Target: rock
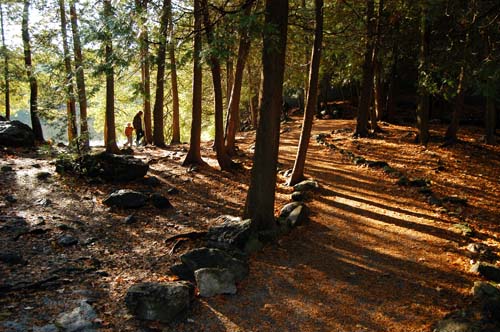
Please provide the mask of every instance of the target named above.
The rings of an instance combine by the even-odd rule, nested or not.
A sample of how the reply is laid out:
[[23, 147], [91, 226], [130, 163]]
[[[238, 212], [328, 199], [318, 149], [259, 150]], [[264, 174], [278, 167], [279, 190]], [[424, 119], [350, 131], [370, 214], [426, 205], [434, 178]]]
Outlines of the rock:
[[307, 221], [307, 213], [305, 205], [299, 205], [290, 213], [286, 219], [287, 224], [291, 227], [293, 228], [299, 226], [303, 224]]
[[47, 207], [51, 205], [52, 203], [53, 202], [49, 199], [45, 198], [40, 198], [35, 201], [35, 204], [43, 207]]
[[75, 245], [78, 243], [78, 239], [70, 235], [66, 234], [64, 234], [57, 239], [57, 243], [61, 246], [63, 247], [67, 247]]
[[170, 270], [174, 275], [178, 276], [181, 280], [184, 280], [195, 281], [193, 272], [186, 264], [180, 263], [179, 264], [175, 264], [171, 266], [170, 265]]
[[231, 256], [228, 252], [214, 248], [197, 248], [186, 253], [180, 256], [181, 261], [193, 272], [199, 269], [206, 268], [218, 268], [227, 269], [232, 272], [238, 282], [246, 278], [249, 272], [248, 264], [242, 260]]
[[147, 196], [139, 192], [127, 189], [121, 189], [110, 194], [103, 202], [105, 205], [112, 206], [122, 208], [137, 208], [141, 207], [145, 205], [147, 200]]
[[3, 332], [25, 332], [31, 330], [25, 325], [27, 324], [23, 323], [12, 321], [2, 321], [4, 322], [0, 322], [0, 327], [4, 328], [0, 330]]
[[17, 198], [14, 196], [9, 194], [5, 196], [5, 200], [10, 203], [14, 203], [17, 202]]
[[305, 191], [305, 192], [319, 189], [319, 185], [317, 181], [311, 180], [305, 180], [301, 182], [296, 184], [293, 187], [295, 192], [296, 191]]
[[212, 247], [227, 249], [236, 249], [244, 251], [251, 234], [250, 226], [251, 222], [249, 219], [242, 221], [241, 218], [226, 215], [218, 218], [224, 221], [220, 224], [209, 228], [206, 236], [208, 245]]
[[472, 293], [474, 297], [479, 303], [484, 316], [493, 318], [500, 322], [500, 289], [487, 282], [480, 281], [476, 281], [472, 289]]
[[458, 317], [456, 318], [448, 318], [438, 322], [433, 332], [481, 332], [480, 328], [475, 324], [474, 324], [465, 318]]
[[36, 178], [41, 181], [42, 181], [46, 180], [52, 176], [52, 173], [48, 172], [39, 172], [36, 174]]
[[356, 165], [362, 165], [367, 163], [366, 159], [365, 158], [360, 156], [357, 156], [353, 158], [353, 163]]
[[188, 309], [190, 305], [192, 290], [190, 286], [183, 282], [157, 283], [148, 282], [136, 284], [129, 288], [125, 297], [125, 301], [128, 311], [139, 319], [144, 320], [153, 320], [165, 323], [170, 322]]
[[396, 183], [397, 185], [406, 186], [409, 184], [409, 179], [405, 176], [400, 176]]
[[48, 324], [40, 327], [36, 326], [33, 327], [33, 332], [58, 332], [60, 331], [58, 327], [54, 324]]
[[422, 194], [426, 196], [430, 196], [433, 195], [432, 189], [428, 187], [420, 187], [418, 191]]
[[162, 195], [158, 193], [153, 193], [150, 198], [152, 203], [156, 208], [163, 209], [169, 209], [173, 208], [172, 204], [170, 202], [167, 198]]
[[387, 162], [383, 161], [366, 161], [366, 165], [370, 168], [380, 168], [384, 169], [385, 168], [389, 168], [389, 166]]
[[433, 195], [430, 195], [428, 198], [428, 203], [431, 205], [441, 206], [442, 205], [442, 201], [440, 199]]
[[286, 219], [294, 209], [303, 204], [300, 202], [292, 202], [287, 204], [281, 209], [279, 218], [282, 219]]
[[131, 214], [124, 218], [123, 222], [127, 224], [131, 224], [136, 222], [137, 220], [136, 216], [133, 214]]
[[0, 262], [2, 262], [11, 265], [24, 265], [26, 262], [22, 257], [20, 254], [12, 252], [7, 251], [5, 252], [0, 252]]
[[177, 188], [171, 187], [173, 188], [169, 188], [167, 191], [168, 194], [171, 195], [175, 195], [179, 194], [179, 190]]
[[138, 159], [132, 156], [122, 155], [116, 155], [103, 152], [98, 154], [86, 154], [75, 159], [61, 158], [57, 159], [56, 164], [56, 171], [59, 173], [73, 173], [94, 178], [101, 178], [108, 181], [130, 181], [143, 178], [149, 169], [149, 165]]
[[151, 187], [155, 187], [161, 185], [161, 182], [157, 177], [153, 176], [147, 176], [143, 178], [142, 181], [143, 184]]
[[408, 182], [408, 185], [415, 187], [426, 187], [430, 185], [430, 181], [426, 179], [413, 179]]
[[2, 165], [0, 169], [0, 171], [5, 172], [11, 172], [13, 171], [13, 167], [8, 165]]
[[465, 206], [466, 204], [467, 206], [467, 199], [465, 198], [461, 198], [457, 196], [445, 196], [447, 197], [443, 197], [442, 200], [443, 202], [448, 203]]
[[450, 230], [458, 234], [459, 234], [470, 237], [471, 236], [473, 236], [475, 232], [474, 231], [470, 226], [469, 224], [463, 223], [459, 223], [452, 225], [452, 226]]
[[478, 262], [473, 265], [472, 266], [470, 270], [471, 272], [478, 273], [485, 278], [492, 281], [496, 282], [500, 282], [500, 267], [499, 267], [495, 265], [483, 262]]
[[209, 297], [220, 294], [236, 294], [237, 290], [236, 288], [234, 275], [230, 271], [226, 269], [212, 268], [203, 268], [195, 271], [195, 277], [200, 296], [205, 297]]
[[35, 136], [31, 128], [27, 125], [19, 121], [0, 121], [0, 145], [12, 147], [33, 147], [35, 144]]
[[70, 312], [64, 313], [59, 316], [56, 321], [56, 325], [66, 332], [97, 332], [96, 328], [98, 327], [94, 322], [97, 317], [97, 315], [93, 307], [84, 300], [82, 300], [77, 307]]
[[291, 199], [296, 202], [300, 202], [305, 200], [305, 196], [303, 192], [299, 191], [296, 191], [291, 194]]

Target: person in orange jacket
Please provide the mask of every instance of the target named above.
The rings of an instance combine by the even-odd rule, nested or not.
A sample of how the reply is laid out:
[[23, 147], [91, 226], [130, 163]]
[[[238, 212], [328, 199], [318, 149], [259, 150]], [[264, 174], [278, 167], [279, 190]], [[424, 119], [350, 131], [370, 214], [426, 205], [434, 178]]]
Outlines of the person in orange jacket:
[[131, 123], [129, 122], [125, 128], [124, 132], [126, 137], [127, 137], [127, 143], [123, 146], [126, 147], [132, 147], [133, 139], [132, 135], [133, 135], [134, 128], [133, 128]]

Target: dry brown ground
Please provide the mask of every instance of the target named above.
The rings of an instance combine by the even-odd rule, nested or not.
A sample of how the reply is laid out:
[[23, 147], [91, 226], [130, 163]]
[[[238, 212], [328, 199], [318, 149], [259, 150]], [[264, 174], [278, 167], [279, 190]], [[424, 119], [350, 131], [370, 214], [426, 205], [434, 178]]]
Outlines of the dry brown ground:
[[[14, 203], [0, 202], [0, 215], [21, 215], [33, 226], [46, 230], [41, 234], [25, 234], [15, 241], [0, 233], [3, 248], [20, 251], [28, 262], [25, 266], [0, 266], [0, 281], [14, 283], [24, 281], [33, 283], [57, 275], [54, 280], [37, 289], [21, 290], [0, 295], [0, 321], [26, 319], [31, 326], [49, 324], [59, 313], [72, 308], [74, 299], [91, 298], [103, 325], [102, 331], [343, 331], [430, 331], [432, 323], [468, 302], [471, 285], [480, 278], [468, 272], [471, 260], [464, 246], [472, 242], [484, 243], [497, 253], [500, 248], [500, 200], [499, 195], [500, 147], [480, 144], [480, 131], [473, 128], [463, 128], [463, 142], [445, 149], [435, 141], [425, 148], [412, 144], [409, 126], [384, 125], [385, 133], [376, 138], [353, 140], [350, 132], [340, 130], [328, 139], [332, 144], [372, 160], [383, 160], [407, 176], [432, 180], [432, 190], [440, 197], [454, 195], [467, 198], [466, 208], [446, 204], [445, 209], [430, 205], [417, 189], [395, 185], [396, 179], [379, 170], [355, 165], [338, 152], [330, 150], [311, 139], [306, 175], [319, 181], [321, 188], [307, 204], [312, 210], [310, 222], [250, 257], [251, 273], [238, 287], [238, 295], [196, 300], [186, 318], [169, 325], [138, 322], [126, 312], [123, 300], [126, 290], [135, 282], [171, 280], [168, 267], [178, 259], [178, 255], [201, 243], [186, 242], [172, 255], [164, 240], [166, 236], [191, 230], [203, 230], [217, 222], [216, 217], [223, 214], [239, 215], [243, 207], [249, 174], [253, 132], [242, 133], [239, 140], [244, 170], [232, 174], [218, 171], [210, 144], [204, 144], [203, 154], [211, 167], [190, 171], [179, 165], [186, 153], [184, 145], [161, 150], [145, 148], [137, 152], [137, 156], [150, 162], [150, 175], [156, 176], [163, 184], [154, 190], [165, 194], [170, 187], [176, 187], [181, 193], [168, 196], [176, 210], [162, 211], [149, 207], [136, 211], [137, 223], [127, 224], [122, 221], [131, 211], [107, 209], [101, 202], [112, 190], [124, 187], [146, 189], [140, 182], [121, 185], [90, 184], [82, 180], [54, 175], [46, 181], [36, 180], [36, 173], [45, 170], [53, 171], [48, 158], [2, 152], [2, 165], [10, 164], [16, 172], [14, 176], [2, 176], [0, 198], [13, 193], [19, 200]], [[281, 135], [280, 162], [283, 171], [292, 167], [300, 131], [299, 118], [282, 126], [291, 129]], [[331, 133], [333, 129], [354, 128], [352, 120], [323, 120], [315, 122], [314, 133]], [[277, 210], [287, 202], [292, 191], [279, 175], [276, 199]], [[76, 247], [60, 248], [54, 241], [62, 234], [72, 234], [81, 241]], [[477, 234], [471, 238], [456, 233], [452, 225], [458, 222], [467, 222]], [[50, 198], [52, 202], [47, 208], [36, 204], [37, 198]], [[435, 127], [432, 132], [435, 136], [442, 135], [443, 128]]]

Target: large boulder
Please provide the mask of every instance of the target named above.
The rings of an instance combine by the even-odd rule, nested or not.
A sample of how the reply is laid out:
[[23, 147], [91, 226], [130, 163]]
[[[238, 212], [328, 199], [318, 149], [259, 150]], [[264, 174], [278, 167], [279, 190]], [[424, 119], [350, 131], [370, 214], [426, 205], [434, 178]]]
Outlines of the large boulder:
[[196, 281], [200, 296], [205, 297], [209, 297], [220, 294], [236, 294], [237, 290], [236, 288], [234, 276], [232, 272], [226, 269], [212, 268], [203, 268], [195, 271], [195, 275]]
[[108, 181], [129, 181], [143, 178], [148, 173], [149, 165], [141, 160], [128, 155], [118, 155], [102, 152], [104, 153], [82, 155], [74, 160], [68, 159], [58, 159], [56, 163], [56, 171], [60, 173], [67, 172], [74, 173], [90, 177], [98, 177]]
[[250, 227], [251, 223], [250, 219], [246, 220], [241, 220], [241, 218], [230, 216], [222, 216], [218, 218], [224, 221], [221, 224], [210, 227], [206, 236], [207, 240], [209, 246], [224, 249], [238, 249], [244, 252], [251, 235], [251, 231]]
[[147, 196], [139, 192], [127, 189], [121, 189], [110, 194], [103, 202], [105, 204], [109, 206], [117, 207], [122, 208], [137, 208], [141, 207], [145, 205], [147, 201]]
[[96, 323], [94, 323], [97, 317], [97, 315], [93, 307], [84, 300], [82, 300], [77, 307], [70, 311], [62, 314], [57, 318], [56, 323], [63, 331], [70, 332], [96, 332], [98, 327]]
[[170, 322], [189, 308], [193, 292], [192, 286], [184, 282], [157, 283], [149, 282], [132, 285], [128, 290], [125, 299], [126, 306], [129, 312], [134, 315], [139, 319], [144, 320], [153, 320], [165, 323]]
[[8, 146], [13, 147], [33, 147], [35, 144], [35, 136], [31, 128], [27, 125], [19, 121], [0, 121], [0, 145]]
[[496, 282], [500, 282], [500, 267], [499, 267], [495, 265], [484, 262], [478, 262], [473, 265], [472, 266], [470, 271], [473, 272], [480, 274], [480, 275], [489, 280]]
[[216, 248], [197, 248], [186, 253], [180, 256], [182, 263], [194, 274], [195, 271], [203, 268], [217, 268], [229, 270], [234, 276], [237, 282], [242, 280], [248, 276], [249, 270], [247, 262], [239, 258], [233, 256], [227, 252]]

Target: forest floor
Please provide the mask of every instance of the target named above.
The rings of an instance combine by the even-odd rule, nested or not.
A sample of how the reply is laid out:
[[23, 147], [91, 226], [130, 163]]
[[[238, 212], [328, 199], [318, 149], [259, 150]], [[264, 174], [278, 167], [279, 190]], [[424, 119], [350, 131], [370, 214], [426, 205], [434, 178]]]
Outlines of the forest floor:
[[[196, 299], [187, 317], [168, 325], [140, 322], [127, 313], [124, 302], [126, 290], [136, 282], [173, 280], [168, 267], [179, 261], [177, 256], [202, 243], [186, 240], [172, 253], [172, 243], [164, 244], [167, 236], [194, 230], [204, 230], [217, 223], [220, 215], [241, 215], [249, 180], [254, 132], [239, 133], [238, 140], [242, 169], [234, 173], [219, 172], [210, 143], [203, 143], [202, 155], [210, 166], [192, 170], [181, 166], [188, 146], [180, 145], [161, 149], [142, 147], [136, 149], [135, 156], [150, 163], [149, 175], [157, 177], [163, 184], [153, 189], [169, 197], [174, 209], [162, 211], [150, 206], [133, 211], [108, 208], [101, 202], [112, 190], [126, 188], [147, 190], [145, 183], [108, 184], [92, 182], [56, 174], [52, 156], [44, 151], [2, 150], [0, 182], [0, 253], [17, 252], [22, 265], [0, 263], [0, 331], [42, 331], [62, 313], [71, 311], [79, 300], [86, 299], [95, 308], [102, 331], [256, 331], [347, 332], [376, 331], [406, 332], [431, 331], [434, 323], [469, 302], [472, 283], [482, 278], [468, 271], [475, 256], [466, 249], [470, 243], [481, 243], [489, 249], [497, 265], [500, 249], [500, 147], [481, 143], [481, 129], [473, 127], [461, 128], [459, 144], [443, 148], [437, 138], [443, 135], [445, 126], [432, 125], [432, 141], [427, 148], [413, 144], [414, 128], [382, 123], [383, 133], [368, 139], [352, 139], [353, 120], [315, 120], [313, 135], [324, 133], [326, 142], [337, 147], [333, 150], [311, 138], [305, 175], [318, 181], [321, 187], [306, 203], [311, 210], [310, 221], [250, 257], [250, 276], [239, 284], [237, 295]], [[397, 184], [398, 179], [382, 170], [354, 164], [340, 149], [371, 160], [384, 161], [409, 179], [427, 179], [436, 198], [455, 197], [467, 199], [465, 205], [451, 200], [440, 206], [431, 204], [419, 188]], [[300, 133], [300, 118], [282, 124], [279, 161], [281, 171], [292, 168]], [[280, 171], [276, 193], [276, 212], [290, 200], [291, 189]], [[59, 241], [63, 235], [78, 241], [75, 245], [62, 246]], [[137, 219], [133, 224], [124, 221], [132, 212]], [[166, 193], [173, 186], [180, 191], [175, 196]], [[464, 234], [465, 223], [473, 230], [473, 234]]]

